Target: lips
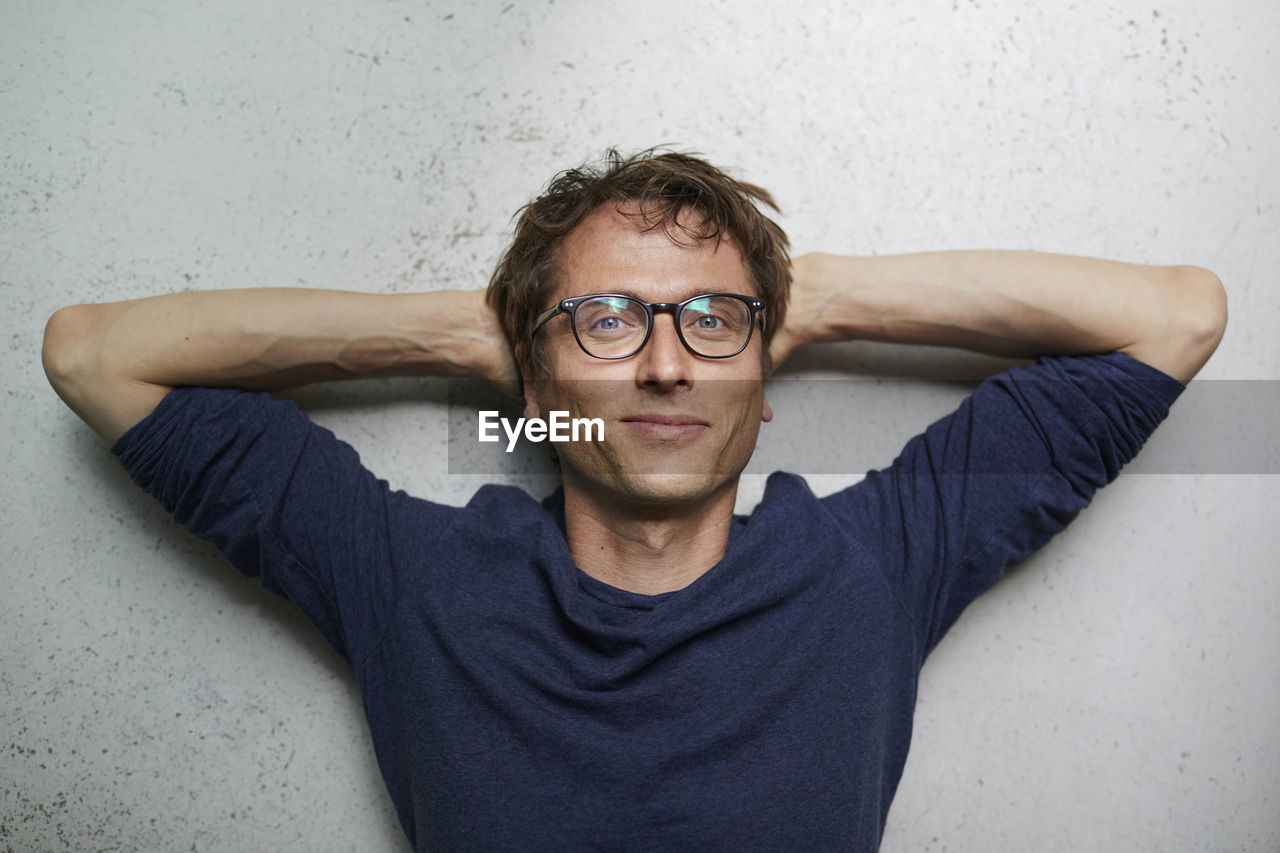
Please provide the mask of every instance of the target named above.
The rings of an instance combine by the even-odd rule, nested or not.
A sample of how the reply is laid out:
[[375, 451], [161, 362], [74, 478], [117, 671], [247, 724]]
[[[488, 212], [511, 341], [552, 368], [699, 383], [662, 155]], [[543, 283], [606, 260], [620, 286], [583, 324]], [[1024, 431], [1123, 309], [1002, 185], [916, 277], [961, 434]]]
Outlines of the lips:
[[619, 421], [627, 429], [640, 436], [663, 441], [674, 441], [695, 437], [704, 433], [710, 429], [710, 423], [693, 415], [652, 413], [623, 416]]

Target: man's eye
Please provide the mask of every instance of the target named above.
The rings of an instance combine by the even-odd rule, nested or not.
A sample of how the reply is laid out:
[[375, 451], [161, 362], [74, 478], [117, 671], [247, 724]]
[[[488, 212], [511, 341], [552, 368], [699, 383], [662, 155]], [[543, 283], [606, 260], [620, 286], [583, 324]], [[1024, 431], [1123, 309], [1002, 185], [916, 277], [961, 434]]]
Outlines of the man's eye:
[[626, 314], [606, 311], [601, 311], [580, 317], [579, 329], [589, 334], [617, 334], [627, 331], [634, 323]]
[[704, 315], [696, 319], [696, 324], [699, 329], [710, 330], [715, 329], [722, 325], [722, 321], [718, 318], [710, 315]]

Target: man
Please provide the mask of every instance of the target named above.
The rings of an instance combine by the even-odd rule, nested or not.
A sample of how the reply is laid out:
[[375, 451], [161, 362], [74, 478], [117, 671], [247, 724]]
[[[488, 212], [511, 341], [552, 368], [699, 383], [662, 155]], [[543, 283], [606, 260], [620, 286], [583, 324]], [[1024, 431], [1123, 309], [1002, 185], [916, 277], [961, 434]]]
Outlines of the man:
[[[46, 330], [45, 367], [61, 398], [106, 439], [136, 480], [240, 568], [296, 602], [357, 671], [382, 772], [409, 838], [421, 849], [875, 849], [907, 753], [917, 676], [926, 655], [972, 599], [1065, 525], [1135, 452], [1215, 348], [1226, 324], [1223, 288], [1209, 271], [1013, 252], [955, 252], [875, 258], [805, 256], [788, 265], [786, 236], [755, 207], [770, 196], [688, 155], [646, 153], [563, 174], [526, 209], [488, 292], [385, 295], [282, 289], [188, 293], [59, 310]], [[556, 445], [564, 487], [541, 504], [513, 488], [485, 486], [465, 508], [443, 507], [391, 491], [361, 466], [354, 452], [287, 403], [247, 390], [391, 373], [430, 373], [522, 384], [529, 417], [560, 410], [603, 420], [604, 439]], [[739, 475], [770, 412], [761, 380], [798, 345], [850, 338], [949, 345], [1015, 357], [1057, 354], [985, 381], [959, 409], [910, 442], [892, 466], [829, 498], [816, 499], [797, 477], [775, 474], [751, 518], [732, 516]]]

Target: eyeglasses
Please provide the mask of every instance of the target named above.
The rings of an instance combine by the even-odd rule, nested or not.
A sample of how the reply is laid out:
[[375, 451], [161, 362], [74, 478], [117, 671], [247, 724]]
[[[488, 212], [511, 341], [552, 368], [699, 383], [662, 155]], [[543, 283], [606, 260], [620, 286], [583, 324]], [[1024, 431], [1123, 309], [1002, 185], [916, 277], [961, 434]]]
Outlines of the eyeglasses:
[[[766, 308], [763, 299], [736, 294], [719, 293], [696, 296], [679, 303], [648, 303], [633, 297], [617, 294], [595, 294], [563, 299], [535, 325], [530, 339], [552, 319], [562, 313], [569, 315], [575, 338], [581, 349], [590, 356], [603, 359], [622, 359], [634, 355], [645, 346], [652, 332], [655, 313], [672, 313], [678, 338], [689, 351], [700, 357], [719, 359], [732, 357], [742, 352], [749, 344], [755, 325], [755, 317]], [[762, 333], [766, 317], [761, 315]]]

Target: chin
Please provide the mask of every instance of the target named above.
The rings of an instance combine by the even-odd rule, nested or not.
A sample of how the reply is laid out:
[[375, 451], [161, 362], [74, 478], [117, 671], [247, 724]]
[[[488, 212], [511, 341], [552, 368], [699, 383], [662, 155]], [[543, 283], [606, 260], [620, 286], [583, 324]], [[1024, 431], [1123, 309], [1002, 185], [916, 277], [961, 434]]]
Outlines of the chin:
[[655, 472], [651, 466], [591, 466], [584, 469], [571, 465], [562, 457], [562, 471], [566, 487], [597, 494], [602, 501], [655, 506], [674, 506], [701, 502], [727, 489], [736, 489], [737, 477], [736, 472], [710, 470]]
[[621, 481], [613, 484], [616, 493], [636, 502], [654, 504], [685, 504], [699, 502], [736, 483], [736, 478], [711, 477], [706, 474], [671, 474], [649, 473], [624, 476]]

